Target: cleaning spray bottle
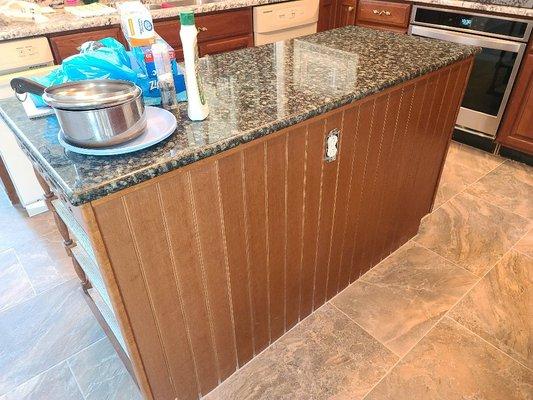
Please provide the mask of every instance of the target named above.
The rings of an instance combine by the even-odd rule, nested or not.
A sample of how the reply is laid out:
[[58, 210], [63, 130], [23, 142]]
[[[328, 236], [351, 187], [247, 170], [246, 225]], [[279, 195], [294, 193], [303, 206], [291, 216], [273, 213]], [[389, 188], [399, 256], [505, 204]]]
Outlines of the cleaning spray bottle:
[[195, 25], [194, 15], [193, 11], [180, 12], [180, 21], [181, 25], [180, 34], [183, 50], [185, 66], [185, 79], [188, 102], [188, 117], [194, 121], [200, 121], [206, 119], [209, 113], [209, 109], [203, 88], [201, 78], [199, 74], [197, 38], [198, 31]]

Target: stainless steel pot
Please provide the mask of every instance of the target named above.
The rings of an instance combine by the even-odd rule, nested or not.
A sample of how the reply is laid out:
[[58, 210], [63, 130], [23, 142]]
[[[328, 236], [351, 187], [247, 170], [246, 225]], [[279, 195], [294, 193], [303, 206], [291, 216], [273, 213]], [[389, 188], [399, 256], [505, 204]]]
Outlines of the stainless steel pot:
[[30, 93], [42, 95], [44, 101], [54, 109], [63, 133], [68, 141], [78, 146], [87, 147], [103, 147], [122, 143], [135, 138], [142, 134], [146, 127], [146, 117], [140, 88], [131, 82], [105, 79], [99, 80], [87, 80], [66, 83], [49, 87], [45, 87], [37, 82], [24, 78], [15, 78], [11, 81], [11, 85], [17, 94]]

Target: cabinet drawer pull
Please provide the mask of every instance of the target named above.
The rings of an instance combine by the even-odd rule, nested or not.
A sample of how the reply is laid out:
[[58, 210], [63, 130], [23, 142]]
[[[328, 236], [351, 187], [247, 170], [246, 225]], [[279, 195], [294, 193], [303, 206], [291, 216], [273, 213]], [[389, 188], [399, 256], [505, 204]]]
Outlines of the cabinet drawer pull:
[[354, 7], [353, 6], [349, 6], [348, 8], [348, 12], [350, 12], [354, 11]]
[[380, 10], [374, 9], [372, 10], [373, 14], [381, 16], [381, 15], [390, 16], [391, 14], [391, 12], [387, 10]]
[[202, 26], [198, 27], [198, 31], [200, 32], [204, 32], [208, 30], [207, 29], [206, 27], [200, 27]]

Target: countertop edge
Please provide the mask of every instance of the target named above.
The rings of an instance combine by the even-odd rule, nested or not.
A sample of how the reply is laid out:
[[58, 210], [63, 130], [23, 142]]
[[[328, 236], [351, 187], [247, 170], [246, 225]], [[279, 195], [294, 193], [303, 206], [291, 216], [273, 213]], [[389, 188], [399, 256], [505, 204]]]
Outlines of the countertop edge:
[[126, 175], [121, 176], [120, 180], [112, 181], [95, 186], [84, 188], [83, 192], [72, 191], [58, 175], [52, 167], [34, 146], [27, 140], [14, 123], [0, 106], [0, 115], [28, 149], [24, 150], [38, 155], [39, 160], [35, 160], [39, 164], [49, 180], [60, 189], [68, 201], [74, 206], [78, 206], [88, 203], [165, 174], [173, 170], [178, 169], [268, 135], [314, 117], [342, 107], [389, 88], [430, 73], [466, 59], [474, 55], [465, 53], [455, 59], [433, 66], [426, 70], [412, 71], [396, 77], [380, 85], [367, 90], [345, 96], [333, 101], [288, 117], [283, 120], [264, 125], [201, 148], [202, 149], [185, 150], [175, 155], [174, 159], [147, 167]]

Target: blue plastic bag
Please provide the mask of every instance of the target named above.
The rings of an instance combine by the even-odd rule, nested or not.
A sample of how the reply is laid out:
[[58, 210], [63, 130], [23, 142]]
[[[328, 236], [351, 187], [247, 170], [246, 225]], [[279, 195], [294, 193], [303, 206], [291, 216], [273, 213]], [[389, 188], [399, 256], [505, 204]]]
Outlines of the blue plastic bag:
[[[65, 59], [60, 67], [46, 76], [33, 79], [47, 87], [65, 82], [92, 79], [113, 79], [132, 81], [141, 88], [146, 105], [157, 105], [161, 102], [159, 89], [157, 87], [157, 78], [152, 72], [150, 67], [140, 55], [144, 53], [139, 50], [128, 52], [122, 44], [113, 38], [105, 38], [95, 42], [88, 42], [83, 44], [81, 53]], [[174, 78], [178, 101], [185, 101], [186, 97], [184, 77], [177, 63], [173, 61]], [[41, 97], [32, 95], [33, 100], [37, 107], [46, 106]]]

